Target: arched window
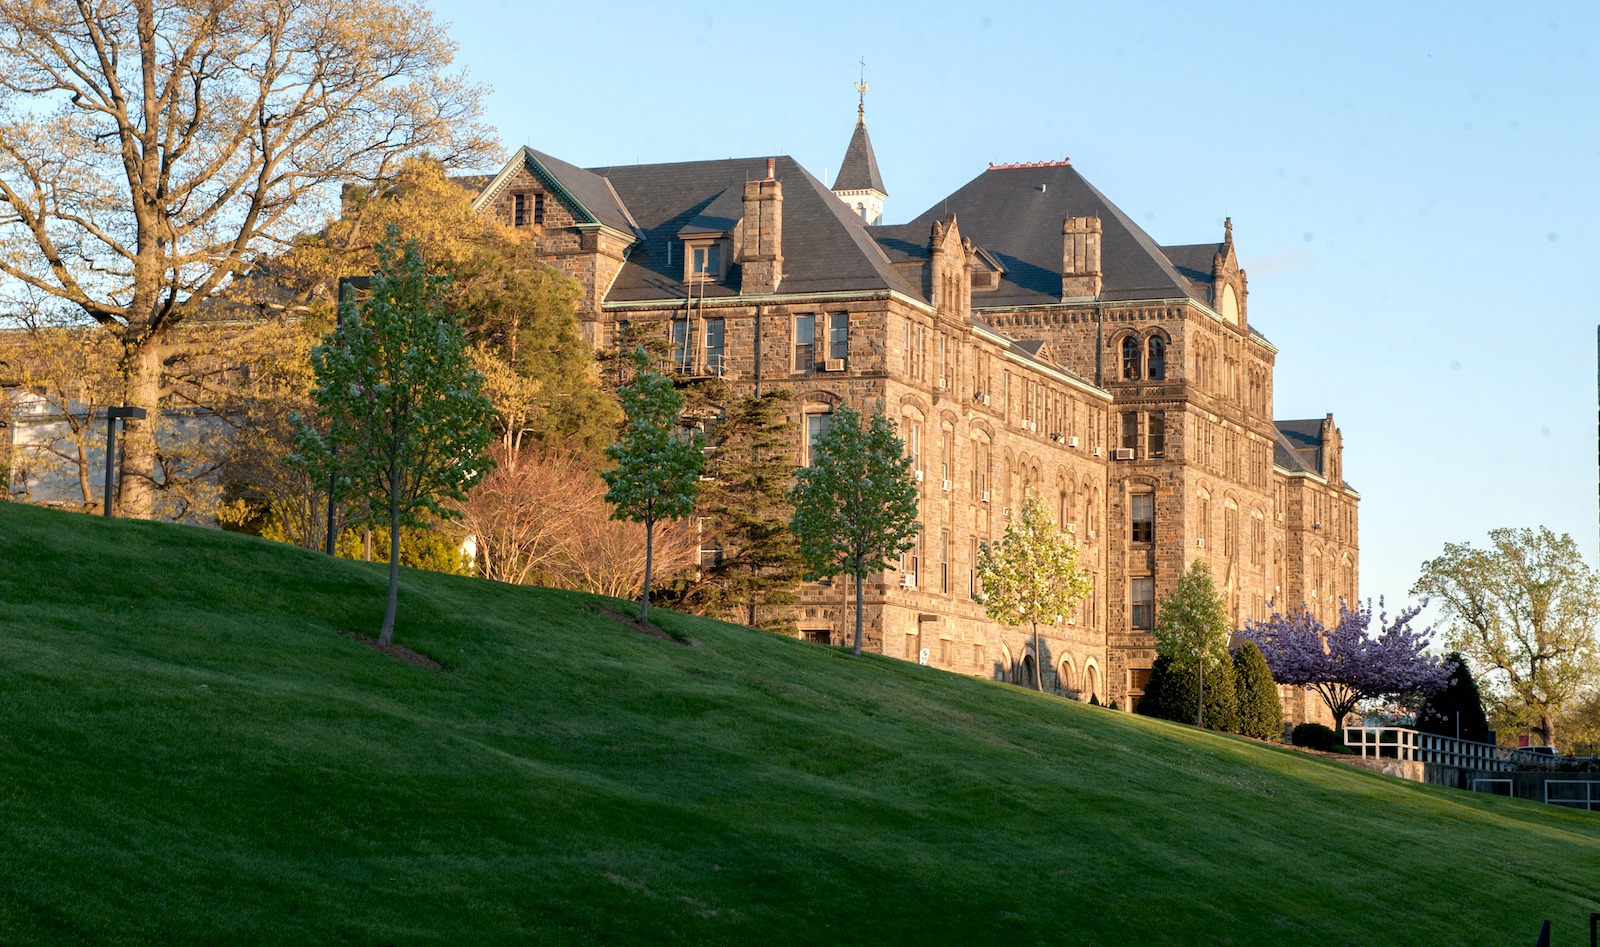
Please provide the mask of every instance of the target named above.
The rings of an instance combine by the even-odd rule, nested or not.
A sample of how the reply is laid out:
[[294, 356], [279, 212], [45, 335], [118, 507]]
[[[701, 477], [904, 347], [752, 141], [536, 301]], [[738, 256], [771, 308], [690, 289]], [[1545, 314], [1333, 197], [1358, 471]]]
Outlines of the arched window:
[[1136, 339], [1131, 336], [1124, 338], [1122, 345], [1123, 373], [1122, 378], [1130, 380], [1137, 380], [1140, 376], [1140, 358], [1139, 347]]
[[1165, 339], [1159, 336], [1153, 336], [1148, 340], [1147, 377], [1151, 380], [1163, 380], [1165, 376], [1165, 355], [1166, 343]]

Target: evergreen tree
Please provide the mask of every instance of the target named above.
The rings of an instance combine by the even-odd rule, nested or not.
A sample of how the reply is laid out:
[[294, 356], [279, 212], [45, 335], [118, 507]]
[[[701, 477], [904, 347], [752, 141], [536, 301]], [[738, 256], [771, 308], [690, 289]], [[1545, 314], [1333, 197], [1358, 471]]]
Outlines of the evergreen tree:
[[1478, 686], [1464, 657], [1460, 652], [1451, 652], [1445, 662], [1453, 666], [1444, 689], [1428, 697], [1417, 716], [1416, 727], [1419, 731], [1478, 742], [1490, 742], [1490, 731]]
[[483, 454], [491, 439], [492, 406], [481, 393], [482, 379], [470, 366], [461, 324], [439, 308], [443, 280], [429, 276], [413, 242], [402, 246], [393, 227], [379, 249], [379, 269], [372, 281], [370, 298], [361, 304], [345, 301], [340, 324], [311, 355], [317, 385], [313, 394], [326, 434], [301, 422], [296, 439], [298, 460], [324, 478], [330, 470], [339, 476], [338, 492], [353, 505], [352, 522], [388, 528], [390, 541], [388, 596], [379, 644], [393, 644], [403, 527], [456, 517], [457, 509], [440, 500], [461, 501], [492, 463]]
[[[1187, 724], [1194, 724], [1199, 696], [1199, 677], [1194, 673], [1176, 668], [1174, 660], [1165, 656], [1157, 656], [1143, 694], [1136, 706], [1136, 713]], [[1235, 733], [1239, 728], [1238, 701], [1232, 660], [1217, 661], [1207, 672], [1204, 709], [1205, 726], [1210, 729]]]
[[793, 476], [792, 449], [795, 425], [787, 418], [794, 394], [787, 388], [737, 399], [713, 428], [699, 510], [710, 526], [701, 542], [720, 550], [719, 560], [702, 568], [700, 580], [688, 584], [682, 595], [683, 606], [699, 613], [732, 616], [752, 626], [786, 631], [793, 623], [785, 607], [798, 602], [798, 587], [804, 568], [788, 525], [794, 511], [786, 494]]
[[1233, 653], [1238, 700], [1239, 734], [1278, 743], [1282, 738], [1283, 714], [1277, 688], [1265, 659], [1255, 642], [1247, 641]]
[[859, 412], [843, 406], [835, 414], [831, 425], [812, 444], [812, 464], [796, 472], [796, 483], [789, 496], [795, 510], [791, 525], [808, 578], [817, 579], [843, 574], [856, 578], [854, 654], [860, 656], [862, 645], [862, 582], [868, 573], [893, 567], [891, 561], [912, 547], [918, 530], [918, 495], [910, 474], [911, 461], [888, 419], [876, 411], [864, 427]]
[[989, 617], [1007, 625], [1029, 624], [1032, 628], [1036, 690], [1042, 691], [1042, 667], [1045, 659], [1039, 647], [1038, 623], [1059, 624], [1090, 590], [1090, 578], [1078, 562], [1078, 550], [1070, 535], [1060, 531], [1038, 496], [1028, 496], [1019, 517], [1008, 521], [1003, 537], [996, 545], [982, 544], [977, 567], [982, 587], [982, 600]]
[[605, 499], [615, 507], [612, 518], [642, 523], [646, 530], [646, 560], [640, 600], [640, 620], [647, 622], [654, 551], [655, 528], [658, 523], [685, 517], [693, 512], [698, 476], [704, 463], [703, 440], [699, 432], [686, 439], [676, 436], [684, 401], [669, 379], [649, 369], [647, 355], [642, 349], [636, 352], [633, 379], [619, 391], [626, 422], [620, 441], [607, 448], [605, 453], [617, 466], [601, 475], [609, 487]]
[[[1161, 604], [1152, 634], [1156, 638], [1157, 652], [1170, 658], [1174, 672], [1193, 675], [1196, 680], [1191, 692], [1195, 699], [1190, 707], [1195, 713], [1188, 718], [1198, 726], [1206, 725], [1203, 709], [1208, 676], [1222, 672], [1232, 678], [1232, 663], [1225, 648], [1232, 629], [1226, 613], [1226, 606], [1216, 589], [1205, 561], [1197, 560], [1180, 579], [1172, 596]], [[1216, 729], [1230, 729], [1220, 721]]]

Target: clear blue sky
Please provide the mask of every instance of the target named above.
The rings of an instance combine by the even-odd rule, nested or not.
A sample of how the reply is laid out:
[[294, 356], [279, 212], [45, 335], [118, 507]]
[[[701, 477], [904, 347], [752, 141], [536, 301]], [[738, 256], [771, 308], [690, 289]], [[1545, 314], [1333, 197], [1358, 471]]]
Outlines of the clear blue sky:
[[863, 3], [753, 4], [435, 2], [474, 78], [494, 88], [488, 114], [508, 148], [527, 144], [583, 166], [789, 153], [819, 177], [836, 171], [855, 120], [857, 59], [867, 58], [867, 119], [889, 195], [885, 222], [908, 220], [994, 163], [1065, 157], [1163, 244], [1219, 240], [1228, 215], [1250, 280], [1250, 322], [1278, 346], [1275, 412], [1280, 419], [1334, 415], [1345, 435], [1347, 479], [1361, 491], [1362, 594], [1403, 599], [1423, 563], [1450, 541], [1480, 542], [1492, 527], [1542, 525], [1571, 534], [1596, 561], [1596, 340], [1600, 295], [1587, 282], [1600, 275], [1600, 3], [1164, 4], [918, 4], [887, 10]]

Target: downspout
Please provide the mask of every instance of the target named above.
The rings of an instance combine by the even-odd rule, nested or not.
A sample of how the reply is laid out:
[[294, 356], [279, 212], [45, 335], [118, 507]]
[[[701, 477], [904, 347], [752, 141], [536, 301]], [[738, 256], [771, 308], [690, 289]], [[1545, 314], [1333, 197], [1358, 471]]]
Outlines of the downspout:
[[762, 378], [762, 336], [763, 308], [760, 304], [755, 309], [754, 358], [754, 395], [758, 400], [762, 394], [761, 384]]

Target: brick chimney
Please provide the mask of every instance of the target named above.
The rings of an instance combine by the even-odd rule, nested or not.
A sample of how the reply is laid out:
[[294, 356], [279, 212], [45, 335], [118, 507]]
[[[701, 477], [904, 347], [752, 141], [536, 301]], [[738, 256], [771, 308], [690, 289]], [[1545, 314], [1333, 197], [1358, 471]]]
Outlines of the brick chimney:
[[1064, 241], [1062, 277], [1062, 300], [1098, 298], [1102, 285], [1101, 252], [1102, 223], [1099, 217], [1068, 217], [1063, 224]]
[[775, 292], [782, 279], [782, 186], [775, 176], [775, 159], [768, 158], [766, 178], [746, 182], [743, 194], [742, 242], [738, 259], [742, 271], [741, 294], [769, 294]]

